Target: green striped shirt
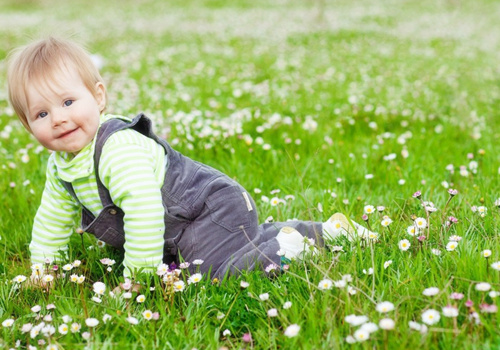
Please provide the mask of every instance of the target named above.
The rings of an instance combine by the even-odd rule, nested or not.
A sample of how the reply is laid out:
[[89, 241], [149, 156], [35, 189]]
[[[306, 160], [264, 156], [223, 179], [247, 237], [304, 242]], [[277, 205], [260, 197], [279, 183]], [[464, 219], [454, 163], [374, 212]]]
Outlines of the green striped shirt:
[[[136, 268], [151, 272], [162, 262], [164, 239], [164, 211], [161, 193], [165, 172], [166, 158], [163, 147], [151, 139], [131, 129], [115, 132], [106, 142], [103, 148], [99, 166], [99, 175], [103, 185], [109, 190], [112, 202], [124, 211], [125, 250], [124, 263], [126, 277], [130, 276]], [[46, 258], [55, 259], [64, 259], [70, 237], [75, 230], [75, 223], [81, 209], [79, 204], [62, 185], [58, 178], [72, 183], [76, 194], [81, 203], [97, 217], [103, 208], [98, 192], [93, 160], [95, 137], [93, 142], [82, 150], [74, 157], [66, 153], [54, 152], [49, 158], [46, 175], [46, 182], [40, 206], [34, 220], [30, 249], [32, 263], [42, 263]], [[112, 115], [102, 115], [101, 123], [112, 118], [131, 119]]]

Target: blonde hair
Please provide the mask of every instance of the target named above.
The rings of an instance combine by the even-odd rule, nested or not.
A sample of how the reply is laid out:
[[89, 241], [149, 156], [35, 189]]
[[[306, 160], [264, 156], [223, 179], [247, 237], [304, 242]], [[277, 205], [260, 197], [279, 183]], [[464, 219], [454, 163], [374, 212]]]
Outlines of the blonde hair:
[[99, 82], [104, 84], [101, 76], [97, 68], [93, 63], [89, 54], [84, 48], [75, 43], [65, 39], [50, 37], [39, 40], [27, 45], [13, 50], [9, 53], [7, 73], [8, 85], [9, 99], [14, 109], [20, 120], [27, 130], [31, 132], [27, 119], [28, 117], [28, 106], [27, 89], [30, 84], [50, 81], [54, 81], [55, 75], [69, 66], [77, 70], [84, 84], [91, 93], [96, 97], [96, 84]]

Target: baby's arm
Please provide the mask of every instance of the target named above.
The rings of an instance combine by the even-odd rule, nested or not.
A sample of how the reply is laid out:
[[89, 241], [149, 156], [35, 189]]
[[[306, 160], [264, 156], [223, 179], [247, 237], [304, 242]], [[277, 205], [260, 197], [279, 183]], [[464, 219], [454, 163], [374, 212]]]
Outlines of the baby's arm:
[[140, 269], [152, 273], [162, 261], [164, 240], [164, 211], [161, 193], [161, 187], [164, 175], [164, 153], [155, 142], [131, 130], [114, 133], [104, 145], [99, 167], [99, 175], [104, 186], [108, 188], [114, 204], [120, 207], [124, 212], [125, 249], [124, 264], [125, 268], [124, 275], [129, 278], [135, 269]]
[[52, 259], [67, 258], [60, 256], [60, 251], [67, 251], [67, 245], [71, 235], [74, 230], [75, 220], [78, 216], [79, 206], [64, 188], [55, 175], [54, 167], [51, 156], [47, 167], [45, 187], [42, 196], [41, 203], [34, 219], [32, 234], [32, 239], [29, 247], [31, 254], [31, 259], [32, 263], [43, 263], [46, 258]]

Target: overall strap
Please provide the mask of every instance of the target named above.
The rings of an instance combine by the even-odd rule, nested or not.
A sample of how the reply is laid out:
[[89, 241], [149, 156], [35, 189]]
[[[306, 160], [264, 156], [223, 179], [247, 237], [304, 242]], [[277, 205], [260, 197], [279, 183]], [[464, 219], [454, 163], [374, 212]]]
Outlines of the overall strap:
[[[152, 138], [156, 141], [162, 144], [165, 148], [170, 147], [162, 140], [157, 138], [151, 131], [152, 130], [151, 121], [142, 112], [130, 122], [116, 118], [111, 119], [103, 123], [100, 127], [96, 136], [96, 141], [94, 153], [94, 164], [97, 186], [100, 199], [103, 207], [109, 206], [112, 202], [108, 189], [103, 185], [100, 179], [98, 170], [103, 147], [105, 143], [111, 135], [118, 131], [129, 128], [132, 128], [144, 135]], [[82, 207], [84, 211], [88, 211], [81, 203], [78, 199], [71, 183], [60, 179], [61, 184]]]
[[109, 191], [102, 183], [99, 176], [99, 165], [102, 152], [104, 145], [111, 135], [118, 131], [131, 128], [148, 137], [151, 129], [151, 122], [142, 112], [130, 122], [122, 119], [114, 118], [107, 121], [102, 124], [97, 134], [94, 155], [94, 164], [97, 186], [100, 198], [104, 207], [113, 203], [111, 199]]

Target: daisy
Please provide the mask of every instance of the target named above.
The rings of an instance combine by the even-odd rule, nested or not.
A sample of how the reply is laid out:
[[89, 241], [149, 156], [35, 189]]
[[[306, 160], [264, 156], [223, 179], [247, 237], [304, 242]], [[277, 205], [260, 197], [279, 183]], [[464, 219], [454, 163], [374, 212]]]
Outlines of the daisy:
[[231, 331], [229, 329], [225, 329], [222, 334], [223, 336], [227, 337], [231, 335]]
[[438, 249], [432, 248], [434, 249], [431, 249], [432, 254], [433, 254], [437, 256], [441, 255], [441, 251]]
[[422, 326], [422, 325], [417, 322], [413, 321], [409, 321], [409, 328], [413, 330], [420, 331]]
[[486, 258], [490, 257], [492, 253], [492, 251], [487, 249], [488, 250], [483, 250], [481, 253], [482, 256]]
[[440, 321], [440, 315], [438, 311], [433, 309], [429, 309], [422, 313], [422, 322], [423, 322], [428, 325], [433, 325]]
[[276, 317], [278, 316], [278, 312], [276, 308], [272, 308], [267, 311], [267, 315], [270, 317]]
[[271, 198], [269, 204], [270, 202], [271, 206], [275, 206], [279, 204], [280, 202], [279, 198], [277, 197], [273, 197]]
[[181, 264], [180, 262], [179, 268], [182, 269], [187, 269], [190, 265], [190, 263], [188, 262], [182, 262]]
[[384, 318], [379, 321], [379, 327], [384, 330], [391, 330], [395, 328], [395, 321], [389, 318]]
[[151, 320], [153, 317], [153, 312], [149, 310], [145, 310], [142, 314], [143, 318], [147, 320]]
[[426, 228], [427, 227], [427, 223], [426, 219], [419, 217], [415, 219], [415, 225], [418, 230], [421, 230]]
[[439, 288], [435, 287], [431, 287], [424, 289], [424, 290], [422, 294], [425, 296], [434, 296], [438, 294], [439, 292]]
[[71, 271], [73, 269], [73, 265], [71, 264], [66, 264], [61, 268], [65, 271]]
[[475, 289], [478, 291], [489, 291], [491, 289], [491, 285], [490, 284], [485, 282], [481, 282], [481, 283], [476, 284]]
[[182, 281], [177, 281], [173, 283], [175, 293], [176, 292], [180, 292], [184, 291], [185, 287], [185, 283]]
[[450, 241], [446, 246], [446, 250], [449, 251], [454, 251], [458, 246], [458, 242], [452, 241]]
[[356, 343], [356, 339], [353, 336], [349, 335], [345, 338], [345, 339], [348, 344], [352, 344]]
[[349, 323], [352, 326], [358, 326], [368, 322], [368, 317], [363, 315], [358, 316], [353, 314], [349, 315], [348, 314], [345, 318], [345, 322]]
[[37, 313], [40, 311], [41, 311], [41, 307], [40, 305], [36, 305], [32, 307], [31, 310], [32, 312]]
[[386, 301], [378, 304], [377, 303], [376, 310], [380, 313], [386, 313], [394, 310], [394, 304], [390, 302]]
[[136, 318], [132, 316], [130, 316], [126, 318], [127, 322], [128, 322], [132, 325], [137, 325], [139, 322], [140, 321]]
[[500, 271], [500, 261], [496, 262], [495, 262], [490, 265], [493, 269]]
[[68, 325], [63, 323], [64, 324], [61, 324], [58, 328], [59, 333], [63, 335], [67, 334], [69, 330], [69, 329]]
[[318, 287], [321, 290], [328, 290], [332, 288], [333, 284], [334, 283], [330, 280], [328, 279], [324, 279], [319, 282]]
[[354, 334], [354, 339], [359, 342], [362, 342], [368, 340], [370, 336], [370, 333], [365, 330], [360, 328]]
[[260, 294], [259, 297], [261, 301], [267, 301], [269, 298], [269, 294], [267, 293], [262, 293], [264, 294]]
[[452, 318], [453, 317], [457, 317], [458, 315], [458, 309], [455, 307], [451, 305], [449, 305], [442, 308], [442, 310], [443, 316]]
[[373, 241], [377, 241], [379, 237], [379, 234], [377, 232], [373, 232], [369, 231], [368, 236], [368, 238], [372, 240]]
[[200, 265], [204, 263], [204, 260], [200, 259], [196, 259], [191, 263], [194, 265]]
[[162, 276], [169, 272], [169, 266], [166, 264], [162, 263], [158, 265], [157, 268], [156, 274], [160, 276]]
[[112, 319], [112, 316], [108, 314], [105, 314], [102, 319], [104, 323], [108, 323], [106, 322]]
[[288, 301], [286, 301], [283, 305], [283, 309], [287, 309], [291, 308], [292, 304], [292, 302]]
[[141, 294], [142, 295], [140, 295], [136, 297], [136, 301], [139, 303], [143, 303], [144, 302], [146, 298], [145, 296]]
[[11, 327], [14, 323], [14, 319], [9, 319], [11, 318], [7, 319], [2, 322], [2, 326], [6, 328]]
[[371, 322], [367, 322], [369, 323], [365, 323], [359, 328], [366, 331], [371, 334], [372, 333], [376, 332], [378, 330], [378, 326], [375, 323]]
[[72, 333], [78, 333], [80, 331], [81, 327], [82, 326], [78, 323], [72, 323], [71, 327], [70, 329]]
[[477, 211], [481, 217], [484, 217], [487, 213], [487, 208], [484, 206], [478, 206], [477, 209]]
[[99, 295], [103, 295], [105, 293], [106, 289], [106, 285], [104, 283], [100, 282], [95, 282], [93, 285], [93, 289], [94, 293], [95, 293]]
[[367, 214], [372, 214], [376, 210], [374, 206], [372, 205], [366, 205], [364, 208], [364, 213]]
[[392, 264], [392, 260], [387, 260], [389, 261], [384, 262], [384, 269], [386, 269]]
[[346, 282], [348, 282], [348, 283], [353, 281], [352, 275], [350, 274], [344, 274], [346, 275], [342, 275], [342, 280]]
[[17, 283], [21, 283], [25, 281], [26, 281], [27, 277], [23, 275], [19, 275], [13, 278], [12, 282]]
[[333, 285], [337, 288], [342, 288], [346, 287], [347, 283], [346, 280], [345, 280], [341, 279], [343, 280], [333, 281]]
[[43, 275], [42, 281], [46, 283], [49, 283], [53, 281], [54, 279], [54, 277], [52, 275], [48, 274], [44, 276]]
[[410, 243], [407, 239], [402, 239], [398, 244], [399, 249], [402, 251], [406, 251], [410, 248], [411, 244]]
[[414, 235], [418, 234], [418, 229], [414, 226], [416, 225], [412, 225], [407, 228], [407, 233], [411, 236], [416, 236]]
[[291, 324], [293, 325], [288, 326], [284, 332], [284, 335], [289, 338], [297, 336], [300, 330], [300, 326], [296, 324]]
[[24, 333], [26, 333], [30, 332], [33, 327], [34, 326], [30, 323], [26, 323], [28, 324], [23, 324], [21, 328], [21, 332]]
[[240, 287], [243, 289], [245, 289], [249, 287], [249, 283], [245, 281], [241, 281], [240, 283]]
[[100, 323], [98, 322], [100, 321], [95, 318], [87, 318], [85, 321], [85, 323], [88, 327], [93, 328], [91, 327], [95, 327]]
[[389, 226], [392, 222], [392, 221], [389, 217], [385, 217], [381, 222], [381, 225], [385, 227]]

